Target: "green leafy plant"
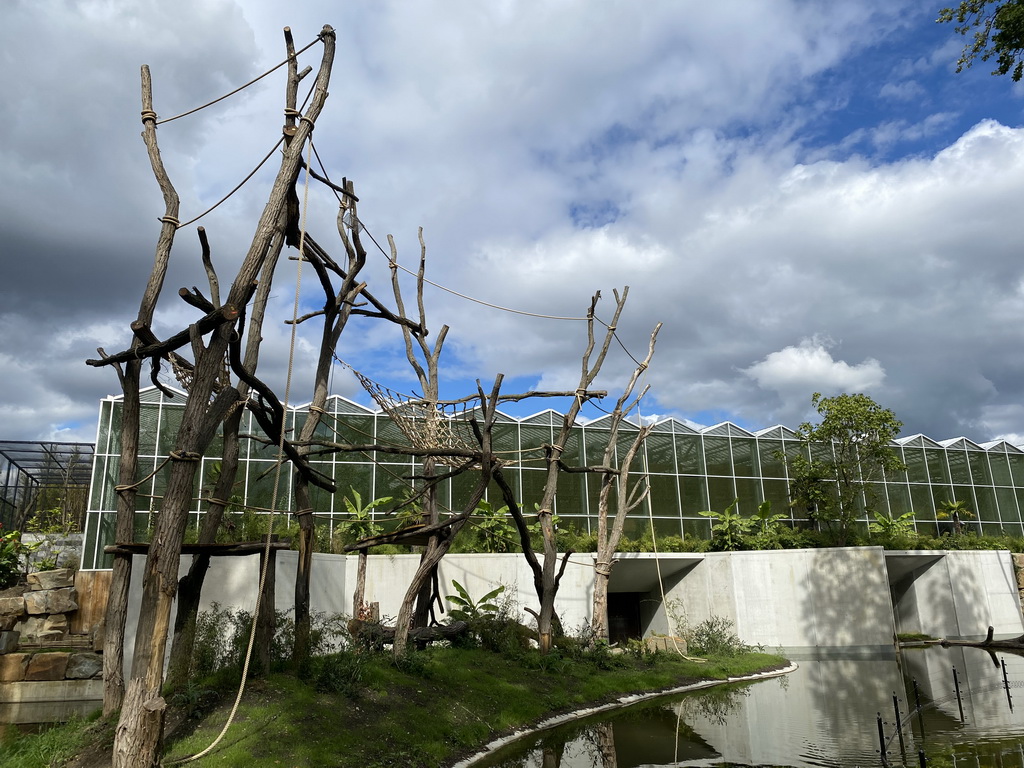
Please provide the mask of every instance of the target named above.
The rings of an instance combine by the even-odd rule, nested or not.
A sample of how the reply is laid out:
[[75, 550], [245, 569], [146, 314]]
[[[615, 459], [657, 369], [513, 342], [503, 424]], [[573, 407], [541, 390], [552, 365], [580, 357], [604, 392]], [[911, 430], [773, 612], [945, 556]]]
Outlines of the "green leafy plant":
[[743, 643], [733, 631], [734, 625], [731, 619], [719, 616], [711, 616], [693, 628], [687, 640], [690, 652], [699, 656], [725, 658], [736, 657], [753, 649], [749, 646]]
[[712, 525], [712, 548], [721, 551], [734, 551], [744, 548], [744, 537], [750, 533], [755, 523], [752, 519], [745, 518], [736, 511], [739, 499], [735, 499], [723, 512], [707, 511], [700, 511], [700, 515], [713, 518], [718, 521]]
[[783, 549], [782, 537], [785, 526], [780, 522], [788, 517], [781, 513], [771, 513], [771, 500], [766, 500], [759, 505], [758, 510], [750, 519], [754, 531], [751, 541], [754, 549]]
[[39, 545], [22, 543], [21, 532], [12, 530], [6, 532], [0, 531], [0, 589], [12, 586], [18, 582], [22, 571], [21, 559], [30, 555]]
[[364, 504], [360, 493], [353, 488], [350, 488], [350, 496], [343, 497], [343, 502], [349, 517], [338, 524], [338, 529], [345, 540], [349, 542], [353, 542], [378, 535], [383, 532], [383, 528], [374, 518], [372, 513], [374, 509], [391, 502], [393, 497], [381, 497]]
[[495, 510], [487, 500], [482, 500], [478, 505], [473, 515], [475, 526], [480, 535], [482, 552], [502, 553], [514, 551], [518, 541], [518, 534], [514, 526], [510, 521], [507, 504]]
[[872, 513], [876, 521], [869, 524], [869, 531], [874, 534], [878, 534], [890, 540], [909, 537], [915, 533], [914, 524], [914, 513], [910, 511], [897, 517], [876, 512]]
[[482, 596], [478, 601], [474, 601], [466, 589], [454, 579], [452, 583], [458, 594], [454, 595], [447, 595], [446, 599], [455, 606], [450, 612], [450, 617], [454, 620], [459, 620], [474, 623], [494, 619], [498, 614], [500, 609], [498, 604], [491, 602], [505, 591], [506, 587], [502, 585]]

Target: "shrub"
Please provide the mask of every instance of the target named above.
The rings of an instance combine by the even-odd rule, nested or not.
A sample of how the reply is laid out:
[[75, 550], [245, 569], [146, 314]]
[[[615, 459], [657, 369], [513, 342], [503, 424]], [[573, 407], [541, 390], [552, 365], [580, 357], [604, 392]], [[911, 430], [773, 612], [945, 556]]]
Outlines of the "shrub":
[[744, 644], [733, 631], [734, 623], [729, 619], [718, 616], [712, 616], [692, 628], [687, 639], [690, 652], [699, 656], [731, 658], [753, 650], [751, 646]]

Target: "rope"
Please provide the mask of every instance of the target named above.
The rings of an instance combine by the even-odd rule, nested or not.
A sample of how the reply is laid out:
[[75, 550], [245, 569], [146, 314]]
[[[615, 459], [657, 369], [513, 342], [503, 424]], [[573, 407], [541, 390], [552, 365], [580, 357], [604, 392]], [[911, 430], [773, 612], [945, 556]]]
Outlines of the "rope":
[[[424, 277], [424, 282], [438, 289], [472, 302], [485, 306], [514, 314], [545, 319], [568, 321], [586, 321], [587, 317], [554, 316], [518, 310], [483, 301], [461, 293], [432, 281]], [[410, 275], [418, 277], [418, 272], [414, 272], [393, 260], [360, 219], [355, 219], [357, 223], [385, 257], [392, 268], [400, 269]]]
[[270, 151], [248, 175], [226, 195], [208, 209], [197, 216], [182, 224], [177, 224], [177, 228], [181, 228], [192, 224], [211, 212], [222, 204], [243, 186], [247, 181], [251, 179], [270, 158], [282, 143], [284, 140], [284, 135], [278, 140]]
[[[212, 743], [198, 754], [183, 759], [176, 762], [192, 762], [210, 753], [224, 737], [235, 718], [244, 693], [254, 645], [262, 595], [265, 589], [273, 524], [276, 512], [272, 507], [268, 523], [268, 533], [266, 540], [255, 609], [252, 618], [252, 624], [238, 691], [227, 720], [221, 731]], [[297, 261], [297, 273], [285, 391], [282, 403], [283, 409], [287, 410], [294, 366], [294, 361], [301, 290], [302, 263], [304, 259], [300, 257]], [[278, 445], [278, 459], [271, 498], [276, 502], [280, 486], [281, 468], [284, 462], [284, 453], [285, 429], [282, 427]], [[299, 248], [300, 255], [304, 254], [308, 208], [308, 195], [310, 174], [306, 171]]]
[[[169, 118], [156, 121], [156, 125], [160, 125], [188, 116], [228, 98], [236, 94], [271, 74], [281, 67], [286, 65], [294, 57], [290, 56], [282, 62], [250, 81], [230, 92], [214, 100], [193, 109]], [[295, 53], [294, 58], [304, 52], [321, 40], [320, 35], [310, 43]], [[145, 112], [143, 116], [144, 121], [148, 116]], [[152, 112], [152, 117], [155, 118], [156, 114]]]

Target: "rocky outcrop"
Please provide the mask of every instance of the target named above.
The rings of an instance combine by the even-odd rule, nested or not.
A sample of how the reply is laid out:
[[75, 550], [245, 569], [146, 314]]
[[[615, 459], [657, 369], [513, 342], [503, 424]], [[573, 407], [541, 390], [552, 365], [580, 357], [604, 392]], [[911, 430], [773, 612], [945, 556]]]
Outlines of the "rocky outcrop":
[[75, 573], [68, 568], [29, 574], [27, 584], [0, 592], [0, 685], [69, 680], [85, 680], [102, 677], [102, 657], [95, 649], [93, 634], [96, 628], [75, 634], [74, 629], [82, 627], [75, 585]]

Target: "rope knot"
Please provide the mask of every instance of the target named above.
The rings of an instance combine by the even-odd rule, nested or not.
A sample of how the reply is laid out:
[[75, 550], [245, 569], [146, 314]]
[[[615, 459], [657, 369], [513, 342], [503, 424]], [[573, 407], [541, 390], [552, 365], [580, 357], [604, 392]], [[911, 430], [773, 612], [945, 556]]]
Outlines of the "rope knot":
[[178, 218], [170, 215], [166, 215], [158, 219], [163, 223], [168, 223], [173, 225], [177, 228], [181, 226]]
[[189, 451], [175, 451], [177, 450], [169, 452], [169, 460], [188, 462], [199, 462], [202, 458], [202, 454]]
[[151, 120], [155, 122], [157, 118], [157, 113], [152, 110], [143, 110], [141, 113], [141, 121], [145, 124], [147, 120]]
[[296, 518], [299, 518], [304, 516], [313, 514], [313, 508], [304, 508], [306, 509], [299, 510], [293, 513]]

